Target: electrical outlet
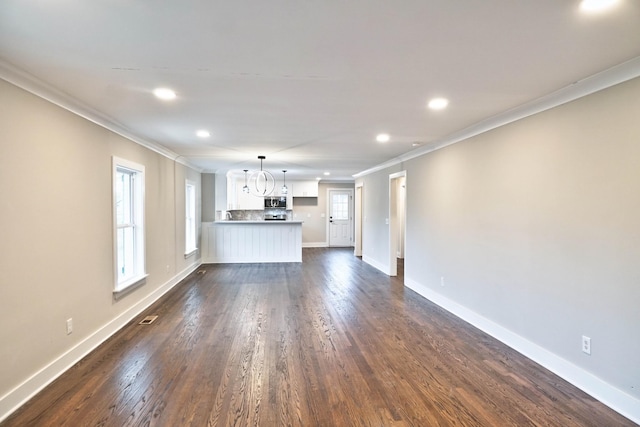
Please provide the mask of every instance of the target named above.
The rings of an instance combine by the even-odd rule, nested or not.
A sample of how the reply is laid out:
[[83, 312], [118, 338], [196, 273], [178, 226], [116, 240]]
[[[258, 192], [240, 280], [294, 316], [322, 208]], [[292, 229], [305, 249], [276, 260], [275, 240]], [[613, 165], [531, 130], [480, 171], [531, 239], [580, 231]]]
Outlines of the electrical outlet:
[[441, 276], [441, 278], [440, 285], [444, 287], [445, 286], [444, 277], [445, 276]]
[[582, 351], [587, 354], [590, 355], [591, 353], [591, 338], [586, 336], [582, 336]]
[[66, 331], [67, 335], [70, 335], [73, 331], [73, 320], [74, 319], [70, 318], [66, 320]]

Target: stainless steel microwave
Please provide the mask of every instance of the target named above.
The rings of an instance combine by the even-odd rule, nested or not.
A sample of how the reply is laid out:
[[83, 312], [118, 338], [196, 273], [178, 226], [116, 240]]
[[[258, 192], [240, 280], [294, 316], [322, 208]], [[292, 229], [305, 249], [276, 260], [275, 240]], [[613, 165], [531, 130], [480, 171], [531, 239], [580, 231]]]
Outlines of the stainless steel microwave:
[[286, 209], [286, 197], [282, 196], [284, 197], [265, 197], [264, 200], [264, 207], [267, 208], [275, 208]]

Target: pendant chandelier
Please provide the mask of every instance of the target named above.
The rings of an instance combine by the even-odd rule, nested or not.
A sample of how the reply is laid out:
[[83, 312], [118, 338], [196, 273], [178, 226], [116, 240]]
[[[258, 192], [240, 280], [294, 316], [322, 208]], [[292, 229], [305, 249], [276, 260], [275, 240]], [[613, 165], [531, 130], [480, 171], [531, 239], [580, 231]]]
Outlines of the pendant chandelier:
[[281, 188], [281, 194], [284, 196], [286, 196], [288, 192], [288, 188], [286, 185], [286, 174], [287, 170], [283, 170], [283, 185]]
[[273, 176], [270, 172], [263, 170], [262, 161], [267, 158], [264, 156], [257, 156], [260, 161], [260, 170], [252, 173], [249, 178], [249, 185], [248, 185], [250, 193], [254, 195], [259, 197], [266, 196], [270, 195], [273, 191], [275, 187], [275, 180]]
[[244, 171], [245, 179], [245, 183], [242, 189], [243, 192], [247, 194], [249, 194], [250, 190], [248, 186], [247, 175], [248, 170], [246, 168]]

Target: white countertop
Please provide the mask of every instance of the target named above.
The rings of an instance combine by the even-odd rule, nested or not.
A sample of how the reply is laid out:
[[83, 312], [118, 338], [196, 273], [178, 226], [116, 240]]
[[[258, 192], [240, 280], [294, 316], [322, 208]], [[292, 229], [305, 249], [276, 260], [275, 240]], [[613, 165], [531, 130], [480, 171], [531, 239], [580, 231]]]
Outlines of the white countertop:
[[301, 224], [305, 221], [297, 220], [221, 220], [213, 222], [216, 224], [270, 224], [268, 225], [275, 224]]

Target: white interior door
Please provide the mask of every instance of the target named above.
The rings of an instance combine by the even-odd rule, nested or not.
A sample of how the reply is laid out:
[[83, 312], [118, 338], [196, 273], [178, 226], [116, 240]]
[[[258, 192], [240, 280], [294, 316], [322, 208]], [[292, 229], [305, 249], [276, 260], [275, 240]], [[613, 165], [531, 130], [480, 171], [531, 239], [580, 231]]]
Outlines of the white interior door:
[[353, 190], [330, 190], [328, 191], [329, 195], [329, 246], [353, 246], [353, 213]]

